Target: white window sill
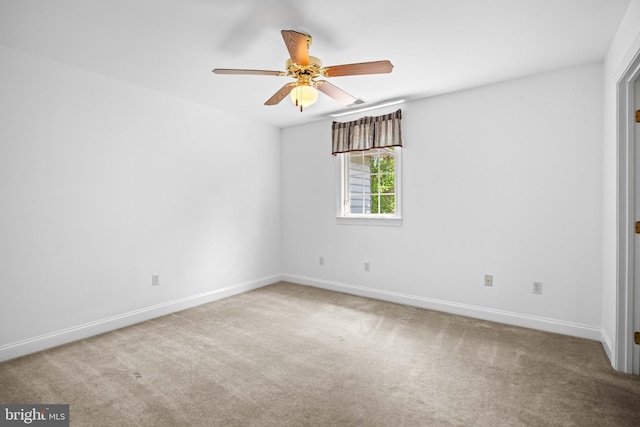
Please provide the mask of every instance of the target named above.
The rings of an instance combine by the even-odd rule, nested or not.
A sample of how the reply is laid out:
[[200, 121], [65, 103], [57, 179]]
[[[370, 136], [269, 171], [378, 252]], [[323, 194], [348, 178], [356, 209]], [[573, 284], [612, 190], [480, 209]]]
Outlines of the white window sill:
[[402, 225], [402, 218], [394, 216], [358, 215], [350, 215], [348, 216], [340, 216], [336, 217], [336, 221], [338, 225], [354, 225], [377, 226], [396, 226], [398, 227]]

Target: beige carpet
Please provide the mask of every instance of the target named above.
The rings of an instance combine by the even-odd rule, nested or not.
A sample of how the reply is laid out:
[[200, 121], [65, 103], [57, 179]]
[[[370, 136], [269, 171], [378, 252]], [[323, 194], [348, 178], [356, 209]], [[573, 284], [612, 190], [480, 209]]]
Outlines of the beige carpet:
[[600, 343], [482, 321], [286, 283], [281, 283], [85, 340], [0, 364], [0, 403], [69, 403], [72, 426], [501, 426], [640, 426], [640, 378], [612, 371]]

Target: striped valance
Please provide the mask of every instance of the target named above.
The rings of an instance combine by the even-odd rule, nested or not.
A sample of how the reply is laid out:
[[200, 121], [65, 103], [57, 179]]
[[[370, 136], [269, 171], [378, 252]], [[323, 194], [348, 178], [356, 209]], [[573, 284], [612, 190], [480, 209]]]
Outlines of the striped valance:
[[392, 113], [374, 117], [371, 116], [363, 117], [357, 120], [348, 122], [333, 122], [332, 127], [332, 154], [335, 155], [339, 153], [354, 151], [361, 151], [384, 147], [402, 146], [401, 129], [401, 111], [400, 109]]

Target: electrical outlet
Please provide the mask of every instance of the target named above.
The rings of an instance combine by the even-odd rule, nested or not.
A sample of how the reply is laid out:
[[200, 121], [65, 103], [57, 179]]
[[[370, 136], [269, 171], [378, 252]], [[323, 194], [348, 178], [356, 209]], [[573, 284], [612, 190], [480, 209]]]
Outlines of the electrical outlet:
[[324, 258], [325, 257], [321, 256], [319, 258], [319, 263], [320, 265], [324, 265]]
[[493, 286], [493, 276], [491, 275], [485, 275], [484, 278], [484, 282], [485, 286]]
[[370, 264], [367, 260], [364, 264], [364, 271], [370, 271]]
[[161, 283], [160, 282], [159, 274], [155, 274], [153, 275], [152, 276], [152, 286], [157, 286]]
[[534, 280], [533, 285], [533, 293], [536, 294], [542, 294], [542, 282], [535, 282]]

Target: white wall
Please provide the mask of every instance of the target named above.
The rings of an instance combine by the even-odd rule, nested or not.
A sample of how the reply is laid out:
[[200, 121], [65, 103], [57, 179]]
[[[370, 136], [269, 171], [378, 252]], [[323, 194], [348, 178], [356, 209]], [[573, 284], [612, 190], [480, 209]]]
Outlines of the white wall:
[[[0, 46], [0, 259], [0, 360], [273, 281], [282, 270], [290, 280], [438, 309], [594, 338], [601, 326], [609, 355], [616, 347], [616, 188], [615, 83], [640, 45], [640, 0], [633, 0], [604, 64], [604, 153], [598, 141], [602, 120], [602, 66], [591, 65], [405, 104], [404, 225], [398, 228], [335, 225], [336, 159], [330, 155], [330, 121], [282, 130], [282, 159], [279, 152], [280, 131], [72, 67]], [[544, 295], [531, 295], [532, 280], [544, 281]], [[494, 274], [494, 288], [481, 286], [484, 273]], [[150, 287], [150, 274], [161, 274], [161, 286]], [[364, 260], [371, 261], [372, 272], [361, 271]], [[318, 266], [318, 255], [325, 256], [326, 266]], [[239, 169], [245, 172], [230, 180], [229, 175]], [[249, 156], [241, 143], [258, 154]], [[283, 203], [280, 207], [281, 165]]]
[[640, 0], [632, 0], [625, 16], [610, 47], [604, 63], [604, 129], [603, 162], [603, 291], [602, 299], [603, 311], [602, 325], [605, 342], [605, 347], [614, 367], [620, 369], [618, 358], [618, 328], [616, 324], [617, 308], [617, 220], [618, 175], [620, 171], [618, 165], [617, 122], [617, 84], [624, 72], [640, 49]]
[[[278, 279], [281, 271], [281, 243], [280, 134], [279, 130], [69, 66], [0, 46], [0, 280], [0, 360], [265, 284]], [[151, 287], [151, 274], [160, 274], [161, 286]]]
[[[593, 64], [410, 103], [402, 106], [405, 149], [403, 153], [403, 224], [400, 228], [336, 225], [336, 159], [330, 155], [330, 120], [283, 130], [283, 236], [285, 277], [297, 282], [505, 322], [600, 340], [601, 321], [602, 199], [602, 64]], [[532, 281], [543, 281], [543, 295], [532, 295]], [[484, 274], [494, 275], [494, 287], [484, 287]], [[363, 272], [363, 261], [371, 262], [371, 272]], [[319, 266], [318, 256], [325, 256], [325, 266]]]

